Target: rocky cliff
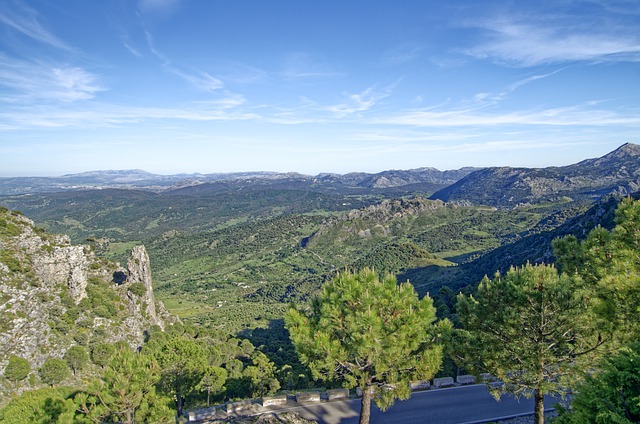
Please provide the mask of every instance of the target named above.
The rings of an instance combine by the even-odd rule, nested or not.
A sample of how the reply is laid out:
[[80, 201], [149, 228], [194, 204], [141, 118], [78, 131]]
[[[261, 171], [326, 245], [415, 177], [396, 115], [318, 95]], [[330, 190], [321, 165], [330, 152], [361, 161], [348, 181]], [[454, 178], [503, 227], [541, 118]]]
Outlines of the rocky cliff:
[[[84, 346], [88, 352], [93, 344], [123, 341], [134, 347], [142, 345], [145, 330], [153, 326], [164, 328], [167, 324], [177, 321], [154, 299], [149, 258], [143, 245], [134, 248], [126, 269], [95, 256], [90, 246], [71, 246], [68, 236], [48, 234], [35, 227], [34, 223], [18, 213], [0, 207], [0, 372], [4, 370], [10, 356], [15, 355], [28, 360], [34, 377], [29, 384], [39, 385], [34, 373], [48, 357], [62, 358], [67, 350], [74, 345]], [[4, 392], [7, 382], [0, 379], [0, 392]]]

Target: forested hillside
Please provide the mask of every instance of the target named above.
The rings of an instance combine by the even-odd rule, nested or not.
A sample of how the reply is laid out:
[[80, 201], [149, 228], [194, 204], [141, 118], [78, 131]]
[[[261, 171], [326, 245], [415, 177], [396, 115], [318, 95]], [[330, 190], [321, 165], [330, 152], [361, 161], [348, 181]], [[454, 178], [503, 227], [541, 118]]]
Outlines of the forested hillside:
[[[259, 334], [213, 331], [183, 324], [155, 300], [149, 260], [144, 246], [134, 247], [125, 268], [95, 255], [90, 245], [71, 245], [67, 236], [49, 234], [18, 212], [0, 208], [0, 308], [2, 315], [0, 322], [0, 367], [3, 371], [0, 377], [0, 421], [10, 423], [43, 422], [110, 422], [135, 419], [140, 422], [174, 422], [176, 412], [185, 407], [207, 406], [207, 402], [267, 395], [280, 389], [307, 388], [310, 380], [307, 371], [298, 361], [292, 348], [287, 348], [287, 335], [283, 328], [269, 331], [270, 342]], [[276, 364], [249, 341], [259, 342], [268, 354], [275, 343], [279, 344]]]

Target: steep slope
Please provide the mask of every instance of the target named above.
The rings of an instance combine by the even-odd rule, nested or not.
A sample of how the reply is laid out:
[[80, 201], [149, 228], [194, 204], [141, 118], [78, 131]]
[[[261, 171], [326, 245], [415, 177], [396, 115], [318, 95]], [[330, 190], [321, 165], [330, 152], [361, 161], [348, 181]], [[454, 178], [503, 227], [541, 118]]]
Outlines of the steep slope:
[[402, 277], [410, 279], [420, 293], [437, 293], [443, 287], [447, 287], [455, 293], [466, 286], [474, 286], [486, 275], [491, 276], [498, 272], [504, 274], [512, 266], [521, 266], [527, 262], [536, 263], [553, 263], [555, 259], [552, 248], [551, 243], [555, 238], [565, 236], [570, 234], [580, 238], [586, 237], [590, 230], [599, 225], [608, 229], [613, 228], [615, 211], [620, 200], [620, 196], [610, 196], [589, 207], [581, 206], [556, 212], [545, 218], [529, 230], [520, 234], [515, 238], [495, 248], [482, 253], [462, 260], [458, 266], [445, 268], [439, 267], [426, 267], [409, 270]]
[[[123, 341], [134, 347], [142, 345], [145, 330], [155, 325], [162, 327], [175, 321], [154, 298], [148, 257], [143, 246], [135, 248], [126, 269], [96, 257], [89, 246], [71, 246], [68, 236], [47, 234], [34, 226], [33, 222], [18, 213], [0, 207], [0, 369], [4, 369], [11, 354], [28, 360], [32, 371], [37, 370], [47, 358], [61, 358], [70, 347], [80, 345], [88, 349], [92, 344]], [[7, 389], [5, 381], [0, 381], [0, 393]]]
[[637, 191], [640, 186], [640, 146], [628, 143], [600, 158], [586, 160], [571, 166], [542, 168], [513, 168], [507, 167], [489, 168], [474, 172], [454, 184], [439, 191], [432, 195], [432, 199], [488, 205], [503, 208], [511, 208], [526, 204], [537, 204], [549, 202], [565, 202], [579, 200], [592, 201], [612, 193], [624, 195]]

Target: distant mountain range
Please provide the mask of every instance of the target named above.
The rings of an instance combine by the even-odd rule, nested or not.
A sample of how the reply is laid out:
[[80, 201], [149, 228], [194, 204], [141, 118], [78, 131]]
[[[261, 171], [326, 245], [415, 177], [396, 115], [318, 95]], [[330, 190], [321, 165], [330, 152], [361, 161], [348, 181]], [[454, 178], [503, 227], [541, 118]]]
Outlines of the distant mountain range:
[[286, 187], [287, 186], [304, 186], [334, 190], [343, 190], [347, 188], [364, 189], [385, 189], [410, 185], [427, 185], [426, 189], [432, 192], [455, 182], [479, 168], [463, 168], [458, 170], [440, 171], [434, 168], [420, 168], [411, 170], [390, 170], [374, 174], [364, 173], [335, 174], [325, 173], [313, 176], [296, 173], [258, 172], [244, 172], [232, 173], [159, 175], [140, 170], [115, 170], [93, 171], [56, 177], [16, 177], [0, 178], [0, 195], [13, 195], [78, 190], [103, 189], [109, 188], [145, 190], [156, 192], [172, 191], [200, 186], [196, 191], [222, 191], [226, 189], [253, 185]]
[[345, 195], [382, 194], [386, 197], [414, 195], [430, 195], [432, 199], [471, 205], [486, 205], [501, 208], [511, 208], [529, 204], [552, 203], [578, 201], [592, 201], [611, 193], [624, 195], [638, 191], [640, 187], [640, 145], [627, 143], [605, 156], [562, 167], [530, 168], [497, 167], [485, 168], [464, 168], [457, 170], [440, 171], [434, 168], [421, 168], [409, 170], [389, 170], [378, 173], [321, 174], [313, 176], [294, 173], [256, 172], [206, 174], [157, 175], [141, 170], [95, 171], [56, 177], [28, 177], [0, 178], [0, 196], [100, 189], [131, 189], [173, 195], [200, 196], [243, 190], [299, 190], [310, 192]]

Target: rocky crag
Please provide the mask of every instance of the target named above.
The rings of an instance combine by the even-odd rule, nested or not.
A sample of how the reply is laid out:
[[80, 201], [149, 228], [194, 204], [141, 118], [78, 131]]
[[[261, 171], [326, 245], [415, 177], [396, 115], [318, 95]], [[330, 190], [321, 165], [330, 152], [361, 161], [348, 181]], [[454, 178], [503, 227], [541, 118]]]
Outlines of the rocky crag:
[[[51, 235], [35, 227], [34, 223], [19, 213], [0, 208], [0, 372], [4, 371], [10, 356], [15, 355], [27, 360], [32, 368], [27, 386], [38, 387], [37, 371], [47, 358], [62, 358], [70, 347], [80, 345], [90, 352], [92, 346], [99, 343], [112, 343], [123, 341], [135, 348], [142, 345], [145, 331], [154, 325], [162, 328], [176, 321], [154, 297], [149, 259], [144, 246], [135, 247], [126, 268], [95, 256], [90, 245], [73, 246], [66, 235]], [[0, 395], [14, 386], [0, 378]]]

